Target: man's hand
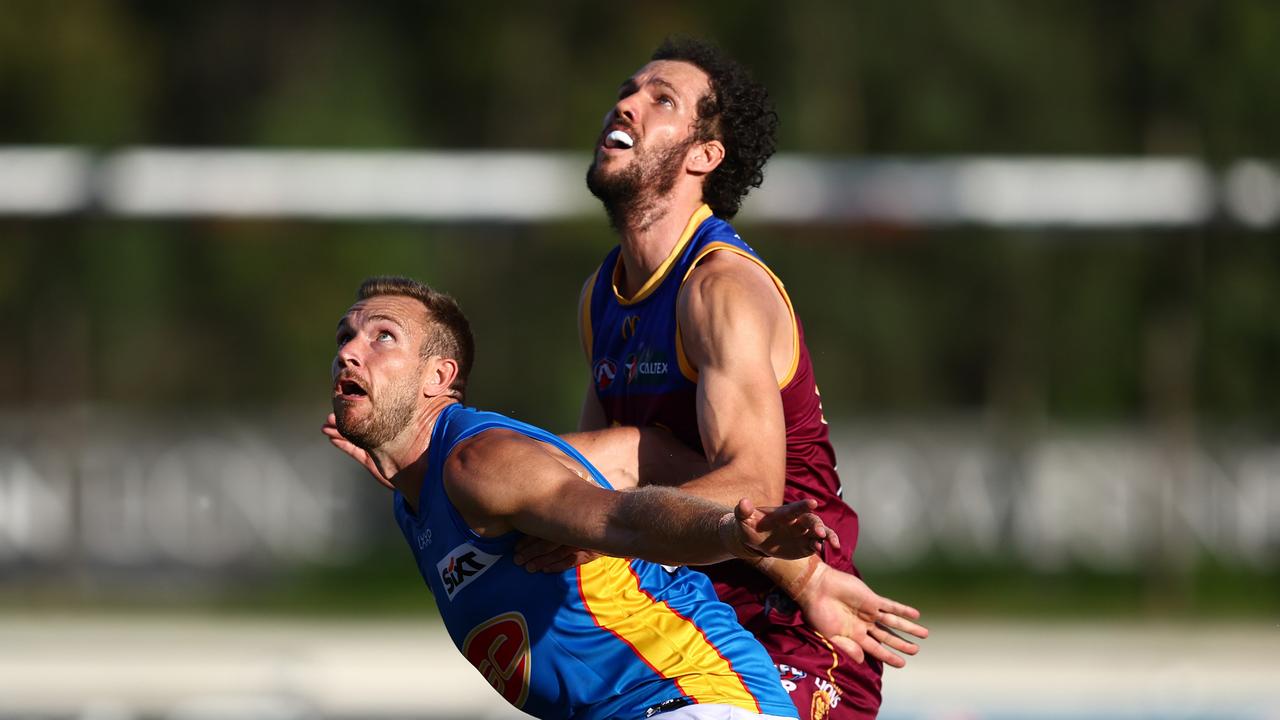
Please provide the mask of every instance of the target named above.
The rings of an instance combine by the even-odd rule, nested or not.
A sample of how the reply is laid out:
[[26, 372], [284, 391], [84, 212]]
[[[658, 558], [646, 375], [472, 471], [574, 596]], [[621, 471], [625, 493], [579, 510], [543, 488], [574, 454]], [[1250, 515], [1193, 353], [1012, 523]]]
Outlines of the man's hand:
[[817, 504], [812, 498], [772, 508], [758, 508], [745, 496], [739, 501], [732, 514], [726, 514], [722, 521], [722, 539], [735, 556], [744, 558], [766, 556], [790, 559], [800, 559], [822, 550], [824, 542], [830, 542], [835, 549], [841, 548], [838, 536], [813, 511]]
[[336, 419], [334, 414], [330, 413], [322, 427], [322, 431], [336, 448], [355, 460], [371, 473], [374, 479], [387, 488], [394, 490], [394, 485], [384, 477], [368, 453], [355, 445], [343, 436], [336, 426]]
[[560, 573], [571, 568], [585, 564], [601, 556], [600, 554], [592, 551], [565, 545], [531, 536], [524, 536], [517, 542], [513, 562], [529, 572]]
[[817, 563], [813, 576], [795, 598], [809, 626], [827, 638], [833, 645], [860, 663], [869, 655], [893, 667], [904, 667], [907, 660], [894, 652], [915, 656], [919, 649], [918, 645], [896, 634], [896, 630], [921, 639], [928, 637], [928, 629], [912, 621], [920, 617], [919, 610], [880, 596], [856, 576], [833, 569], [823, 563]]

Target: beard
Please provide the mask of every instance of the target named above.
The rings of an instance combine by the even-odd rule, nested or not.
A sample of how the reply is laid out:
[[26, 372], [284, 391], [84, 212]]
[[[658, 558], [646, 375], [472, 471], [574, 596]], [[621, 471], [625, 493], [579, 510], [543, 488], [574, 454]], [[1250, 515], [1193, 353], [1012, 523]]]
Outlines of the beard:
[[666, 215], [661, 200], [671, 192], [680, 173], [688, 149], [697, 140], [691, 137], [668, 147], [650, 149], [639, 145], [632, 151], [636, 155], [627, 166], [611, 174], [604, 172], [597, 155], [587, 172], [586, 183], [589, 191], [603, 203], [611, 225], [617, 231], [627, 227], [641, 229]]
[[362, 450], [371, 451], [388, 443], [400, 434], [410, 423], [415, 413], [417, 402], [417, 388], [412, 379], [407, 378], [405, 382], [388, 386], [380, 394], [376, 403], [371, 393], [367, 399], [371, 407], [370, 412], [362, 418], [351, 419], [345, 411], [348, 403], [340, 397], [335, 397], [333, 403], [336, 425], [342, 435]]

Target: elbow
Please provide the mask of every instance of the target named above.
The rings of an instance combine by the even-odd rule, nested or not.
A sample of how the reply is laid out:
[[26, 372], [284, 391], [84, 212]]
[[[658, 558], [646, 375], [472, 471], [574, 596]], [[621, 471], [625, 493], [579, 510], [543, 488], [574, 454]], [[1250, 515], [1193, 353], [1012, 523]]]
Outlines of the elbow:
[[756, 503], [768, 506], [776, 506], [784, 504], [785, 476], [780, 476], [776, 479], [765, 479], [761, 481], [758, 491], [760, 500]]
[[758, 505], [775, 506], [783, 504], [784, 500], [786, 481], [785, 464], [779, 464], [775, 468], [773, 463], [761, 463], [761, 466], [771, 468], [764, 473], [757, 470], [751, 484], [753, 493], [751, 497]]
[[732, 472], [735, 476], [741, 479], [734, 491], [738, 497], [733, 498], [733, 503], [743, 497], [747, 497], [758, 506], [776, 506], [784, 503], [784, 494], [786, 482], [785, 472], [780, 468], [773, 472], [760, 472], [760, 464], [749, 468], [743, 468], [743, 472]]

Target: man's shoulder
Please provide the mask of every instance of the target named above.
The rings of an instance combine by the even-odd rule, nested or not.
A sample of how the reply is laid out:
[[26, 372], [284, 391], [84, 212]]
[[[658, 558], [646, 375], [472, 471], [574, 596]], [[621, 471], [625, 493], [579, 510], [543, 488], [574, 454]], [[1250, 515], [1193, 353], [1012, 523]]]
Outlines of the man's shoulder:
[[465, 483], [480, 482], [497, 477], [501, 469], [508, 468], [523, 455], [537, 450], [535, 440], [512, 428], [496, 427], [484, 430], [462, 440], [453, 447], [443, 465], [445, 480], [455, 483]]
[[682, 285], [680, 292], [682, 305], [690, 299], [715, 300], [720, 298], [733, 299], [734, 294], [741, 293], [761, 298], [777, 297], [778, 302], [782, 300], [770, 272], [759, 259], [744, 253], [727, 249], [711, 251], [690, 270]]

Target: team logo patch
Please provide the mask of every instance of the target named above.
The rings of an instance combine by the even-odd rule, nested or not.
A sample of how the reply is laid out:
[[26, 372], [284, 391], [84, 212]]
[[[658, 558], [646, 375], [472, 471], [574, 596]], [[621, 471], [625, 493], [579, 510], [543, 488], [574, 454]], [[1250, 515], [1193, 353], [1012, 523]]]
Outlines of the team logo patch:
[[826, 717], [830, 710], [838, 706], [842, 697], [841, 690], [826, 678], [814, 676], [814, 684], [815, 688], [812, 699], [813, 719], [820, 720]]
[[639, 318], [639, 315], [631, 315], [625, 317], [623, 320], [621, 330], [621, 336], [624, 341], [635, 335]]
[[820, 692], [814, 692], [812, 696], [811, 720], [826, 720], [830, 711], [830, 706], [824, 693]]
[[531, 664], [529, 633], [525, 619], [519, 612], [508, 612], [490, 619], [472, 629], [462, 645], [462, 653], [500, 695], [516, 708], [522, 708], [528, 694]]
[[593, 374], [596, 384], [598, 390], [602, 391], [607, 389], [613, 382], [617, 374], [617, 366], [614, 361], [606, 357], [601, 359], [596, 362], [593, 368]]
[[628, 356], [624, 364], [624, 376], [627, 384], [656, 385], [663, 383], [670, 367], [666, 354], [660, 351], [644, 348], [637, 353], [633, 353]]
[[627, 384], [630, 384], [634, 381], [637, 374], [638, 366], [638, 357], [634, 354], [629, 355], [624, 363], [624, 372]]
[[784, 688], [790, 693], [794, 692], [797, 688], [797, 683], [809, 675], [804, 671], [786, 664], [777, 664], [776, 666], [779, 672], [780, 680]]
[[499, 560], [501, 556], [488, 554], [464, 543], [455, 548], [443, 557], [437, 564], [437, 570], [449, 600], [452, 601], [455, 595], [490, 568]]

